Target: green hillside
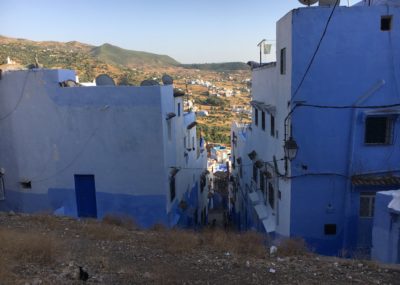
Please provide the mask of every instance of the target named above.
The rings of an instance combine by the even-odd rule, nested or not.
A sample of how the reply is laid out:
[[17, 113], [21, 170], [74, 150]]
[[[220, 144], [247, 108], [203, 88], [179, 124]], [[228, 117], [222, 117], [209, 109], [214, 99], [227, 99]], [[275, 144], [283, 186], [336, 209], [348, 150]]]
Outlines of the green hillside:
[[182, 67], [192, 69], [207, 70], [219, 72], [228, 71], [249, 70], [250, 70], [249, 66], [245, 63], [241, 62], [226, 62], [224, 63], [215, 63], [195, 64], [185, 64], [179, 65]]
[[151, 53], [139, 51], [135, 51], [123, 49], [119, 47], [111, 45], [106, 43], [98, 47], [94, 47], [91, 51], [91, 55], [100, 60], [109, 64], [116, 64], [121, 65], [127, 67], [134, 67], [140, 65], [162, 66], [175, 65], [179, 65], [179, 62], [172, 58], [166, 55], [159, 55]]

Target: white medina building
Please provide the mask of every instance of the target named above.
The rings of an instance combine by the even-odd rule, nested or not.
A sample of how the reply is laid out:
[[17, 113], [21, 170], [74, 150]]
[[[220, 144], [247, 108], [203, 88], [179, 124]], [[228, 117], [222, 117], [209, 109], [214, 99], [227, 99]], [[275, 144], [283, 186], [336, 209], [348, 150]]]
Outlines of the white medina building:
[[[277, 22], [277, 62], [252, 66], [252, 94], [253, 120], [250, 126], [232, 124], [232, 157], [235, 163], [234, 176], [236, 218], [242, 229], [255, 228], [286, 237], [301, 237], [319, 253], [336, 255], [343, 251], [369, 254], [372, 244], [372, 233], [375, 195], [378, 191], [400, 189], [400, 147], [397, 138], [400, 131], [399, 72], [398, 65], [400, 58], [400, 0], [382, 1], [365, 1], [351, 7], [335, 6], [339, 1], [321, 1], [335, 4], [299, 8], [289, 12]], [[284, 150], [298, 150], [296, 155]]]
[[[1, 193], [0, 210], [11, 210], [25, 212], [49, 211], [70, 216], [102, 218], [106, 214], [119, 214], [132, 216], [144, 228], [160, 222], [169, 226], [193, 224], [206, 214], [206, 191], [200, 192], [205, 180], [207, 157], [196, 136], [195, 114], [183, 112], [182, 93], [174, 93], [173, 85], [136, 87], [130, 86], [62, 87], [60, 83], [75, 79], [75, 72], [70, 70], [55, 70], [35, 69], [3, 72], [0, 81], [0, 131], [2, 135], [0, 142]], [[191, 151], [186, 150], [190, 144]]]

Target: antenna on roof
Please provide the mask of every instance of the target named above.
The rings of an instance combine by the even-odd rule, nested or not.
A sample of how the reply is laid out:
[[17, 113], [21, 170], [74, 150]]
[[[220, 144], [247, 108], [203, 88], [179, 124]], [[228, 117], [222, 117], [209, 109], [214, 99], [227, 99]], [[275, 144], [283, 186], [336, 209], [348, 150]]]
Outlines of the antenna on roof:
[[264, 42], [265, 44], [266, 39], [264, 39], [260, 41], [257, 45], [260, 49], [260, 60], [259, 58], [260, 62], [260, 66], [262, 63], [262, 49]]
[[173, 78], [167, 74], [166, 74], [162, 76], [162, 81], [164, 85], [172, 85], [173, 83]]
[[35, 55], [35, 63], [33, 65], [34, 67], [32, 68], [42, 68], [42, 66], [39, 62], [37, 55], [36, 53]]
[[299, 0], [299, 1], [301, 4], [309, 6], [314, 4], [318, 2], [318, 0]]
[[97, 86], [115, 86], [115, 83], [113, 79], [109, 76], [105, 74], [100, 74], [102, 75], [97, 76], [95, 80]]

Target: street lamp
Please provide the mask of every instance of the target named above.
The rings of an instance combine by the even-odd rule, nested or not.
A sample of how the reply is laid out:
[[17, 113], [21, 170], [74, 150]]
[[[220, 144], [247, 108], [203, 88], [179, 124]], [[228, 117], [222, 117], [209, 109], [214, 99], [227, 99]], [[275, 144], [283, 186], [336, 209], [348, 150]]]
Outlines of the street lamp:
[[298, 146], [295, 140], [291, 137], [289, 137], [289, 139], [285, 141], [284, 148], [285, 154], [285, 158], [290, 160], [290, 161], [294, 159], [296, 157], [298, 150]]

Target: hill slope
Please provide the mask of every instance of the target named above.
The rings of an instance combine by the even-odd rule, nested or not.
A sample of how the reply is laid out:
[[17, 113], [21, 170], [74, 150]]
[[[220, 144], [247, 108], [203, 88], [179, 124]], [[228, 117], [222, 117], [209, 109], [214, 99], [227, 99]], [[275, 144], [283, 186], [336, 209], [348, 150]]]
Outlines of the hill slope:
[[195, 64], [182, 64], [181, 66], [185, 68], [192, 69], [207, 70], [219, 72], [226, 71], [251, 70], [250, 69], [250, 68], [246, 63], [240, 62], [226, 62], [222, 63], [215, 63]]
[[398, 265], [386, 266], [367, 261], [324, 257], [305, 252], [293, 245], [279, 246], [277, 256], [270, 256], [262, 243], [263, 239], [254, 233], [245, 233], [239, 234], [215, 229], [201, 232], [170, 231], [157, 227], [152, 230], [137, 230], [129, 220], [109, 217], [102, 222], [93, 220], [77, 220], [51, 216], [9, 215], [0, 212], [0, 240], [1, 244], [0, 265], [0, 283], [5, 285], [10, 284], [85, 284], [80, 281], [79, 265], [88, 273], [86, 284], [308, 284], [397, 284], [400, 279], [400, 269]]
[[[47, 41], [39, 42], [23, 39], [19, 39], [0, 36], [0, 65], [6, 63], [7, 56], [23, 67], [27, 67], [35, 62], [35, 55], [43, 68], [60, 68], [76, 70], [81, 82], [92, 81], [99, 74], [105, 73], [111, 76], [117, 83], [132, 84], [138, 84], [147, 77], [146, 70], [157, 70], [169, 68], [175, 68], [180, 63], [168, 56], [127, 50], [108, 44], [97, 47], [75, 41], [63, 43], [64, 42]], [[136, 71], [131, 68], [137, 68], [142, 71]]]
[[161, 55], [140, 51], [136, 51], [128, 50], [115, 46], [106, 43], [98, 47], [94, 47], [90, 52], [92, 56], [109, 64], [114, 64], [121, 65], [127, 67], [134, 67], [138, 65], [165, 66], [174, 65], [180, 64], [176, 60], [166, 55]]
[[[100, 63], [127, 68], [134, 68], [146, 66], [151, 67], [181, 67], [187, 69], [196, 69], [208, 71], [223, 72], [249, 70], [249, 68], [245, 63], [241, 62], [209, 63], [203, 64], [181, 64], [173, 58], [167, 55], [162, 55], [141, 51], [128, 50], [107, 43], [97, 47], [87, 44], [74, 41], [66, 42], [46, 41], [38, 42], [25, 39], [21, 39], [6, 37], [0, 35], [0, 65], [9, 56], [23, 65], [33, 64], [35, 55], [37, 55], [44, 67], [75, 68], [79, 71], [80, 69], [76, 66], [82, 65], [81, 62], [73, 63], [74, 57], [89, 59], [97, 62], [87, 63], [96, 68]], [[66, 58], [71, 57], [71, 59]]]

